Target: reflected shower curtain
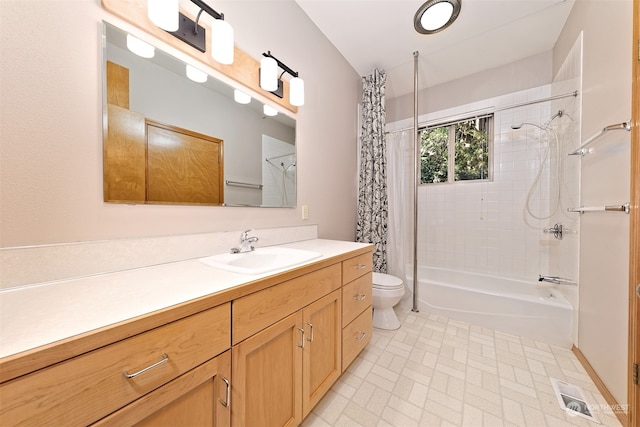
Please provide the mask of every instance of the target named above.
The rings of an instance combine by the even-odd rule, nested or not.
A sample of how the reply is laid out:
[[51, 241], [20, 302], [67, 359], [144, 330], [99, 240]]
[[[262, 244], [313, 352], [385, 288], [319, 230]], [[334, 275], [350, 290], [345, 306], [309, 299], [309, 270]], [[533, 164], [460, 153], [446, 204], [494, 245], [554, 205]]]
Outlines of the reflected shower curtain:
[[403, 131], [391, 132], [387, 135], [387, 159], [388, 215], [388, 234], [387, 253], [388, 273], [402, 278], [409, 292], [405, 293], [404, 299], [410, 298], [413, 287], [409, 280], [413, 270], [413, 211], [411, 203], [413, 196], [413, 182], [414, 154], [413, 131], [408, 129]]
[[373, 271], [387, 273], [387, 219], [388, 213], [386, 167], [386, 152], [385, 129], [386, 125], [385, 110], [385, 89], [386, 73], [382, 70], [375, 70], [373, 74], [363, 78], [362, 115], [362, 122], [360, 146], [360, 163], [356, 237], [356, 241], [375, 244], [373, 255]]

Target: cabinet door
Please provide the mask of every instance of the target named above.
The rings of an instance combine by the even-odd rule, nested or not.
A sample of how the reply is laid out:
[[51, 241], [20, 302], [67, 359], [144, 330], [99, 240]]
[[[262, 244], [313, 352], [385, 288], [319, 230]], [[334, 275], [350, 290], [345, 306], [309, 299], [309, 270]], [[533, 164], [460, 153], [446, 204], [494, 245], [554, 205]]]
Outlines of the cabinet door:
[[303, 311], [303, 319], [305, 332], [305, 346], [303, 350], [303, 417], [307, 415], [329, 389], [341, 374], [341, 290], [338, 289], [306, 307]]
[[207, 426], [228, 427], [230, 423], [230, 373], [231, 349], [175, 379], [169, 383], [94, 424], [94, 426], [111, 426], [134, 425], [139, 427], [176, 426]]
[[236, 345], [232, 350], [232, 373], [234, 377], [234, 385], [232, 389], [232, 425], [239, 427], [254, 426], [296, 426], [302, 421], [302, 346], [304, 342], [304, 331], [302, 327], [302, 312], [298, 311]]

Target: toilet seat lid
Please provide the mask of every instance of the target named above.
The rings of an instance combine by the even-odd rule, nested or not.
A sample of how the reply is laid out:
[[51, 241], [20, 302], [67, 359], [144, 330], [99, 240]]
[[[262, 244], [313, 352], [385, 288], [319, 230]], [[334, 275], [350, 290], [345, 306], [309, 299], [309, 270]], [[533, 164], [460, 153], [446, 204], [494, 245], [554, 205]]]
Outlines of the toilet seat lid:
[[395, 276], [383, 273], [373, 272], [373, 288], [384, 289], [395, 289], [403, 287], [403, 281], [399, 278]]

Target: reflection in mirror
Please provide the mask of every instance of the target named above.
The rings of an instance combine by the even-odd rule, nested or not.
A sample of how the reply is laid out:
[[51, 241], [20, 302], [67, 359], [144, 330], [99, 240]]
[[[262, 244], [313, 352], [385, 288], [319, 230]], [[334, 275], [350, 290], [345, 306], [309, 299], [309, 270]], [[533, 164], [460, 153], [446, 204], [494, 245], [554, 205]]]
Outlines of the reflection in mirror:
[[269, 117], [263, 113], [263, 104], [255, 99], [234, 98], [234, 88], [208, 75], [202, 84], [187, 78], [185, 63], [156, 48], [151, 59], [133, 54], [127, 47], [127, 33], [105, 22], [104, 77], [105, 126], [104, 133], [104, 197], [106, 202], [282, 207], [296, 207], [296, 177], [295, 120], [284, 114]]

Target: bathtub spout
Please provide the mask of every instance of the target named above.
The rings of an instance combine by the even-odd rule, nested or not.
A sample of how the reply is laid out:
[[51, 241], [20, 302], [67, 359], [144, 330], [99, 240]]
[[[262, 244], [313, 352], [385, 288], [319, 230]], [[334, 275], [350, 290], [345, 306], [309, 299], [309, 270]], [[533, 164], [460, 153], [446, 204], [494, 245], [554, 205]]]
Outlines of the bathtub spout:
[[541, 282], [547, 282], [555, 284], [573, 285], [577, 285], [577, 283], [572, 280], [555, 276], [551, 276], [539, 275], [539, 277], [538, 281]]

